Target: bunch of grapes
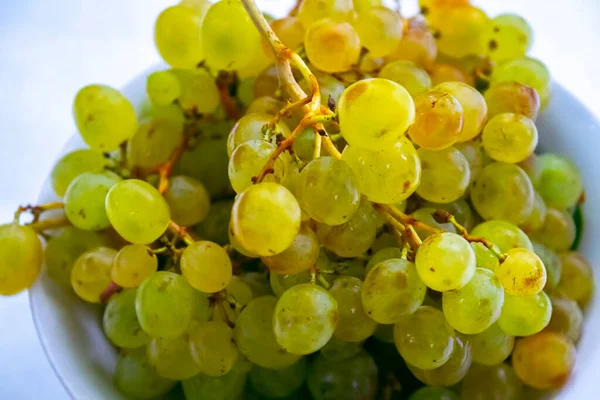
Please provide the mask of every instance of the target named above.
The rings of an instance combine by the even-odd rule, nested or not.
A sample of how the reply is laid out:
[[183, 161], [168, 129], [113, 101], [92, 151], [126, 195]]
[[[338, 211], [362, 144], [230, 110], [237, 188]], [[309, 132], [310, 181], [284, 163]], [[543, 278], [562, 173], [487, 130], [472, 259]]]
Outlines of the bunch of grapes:
[[0, 294], [11, 295], [31, 286], [43, 268], [54, 281], [86, 302], [104, 305], [103, 332], [120, 351], [114, 382], [129, 397], [144, 399], [169, 394], [188, 399], [391, 399], [515, 399], [563, 386], [572, 370], [583, 321], [582, 311], [594, 291], [591, 265], [576, 251], [583, 194], [582, 176], [573, 162], [558, 154], [535, 154], [539, 134], [534, 122], [551, 95], [551, 77], [543, 63], [526, 55], [533, 35], [527, 22], [512, 13], [491, 18], [465, 0], [420, 0], [421, 14], [409, 18], [375, 0], [303, 0], [282, 20], [263, 15], [252, 0], [186, 0], [163, 11], [156, 21], [154, 42], [169, 67], [147, 76], [147, 99], [137, 114], [129, 100], [113, 88], [94, 84], [81, 89], [74, 100], [74, 120], [87, 147], [64, 155], [52, 169], [51, 184], [58, 197], [55, 202], [19, 208], [12, 223], [0, 226]]

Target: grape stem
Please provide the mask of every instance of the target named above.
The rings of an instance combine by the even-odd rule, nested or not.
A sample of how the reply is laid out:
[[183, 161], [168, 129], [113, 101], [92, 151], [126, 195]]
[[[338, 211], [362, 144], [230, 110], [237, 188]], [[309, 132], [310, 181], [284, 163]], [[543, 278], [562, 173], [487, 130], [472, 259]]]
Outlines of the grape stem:
[[17, 210], [14, 215], [14, 222], [19, 223], [21, 214], [24, 212], [29, 211], [32, 213], [33, 217], [32, 223], [38, 222], [40, 216], [44, 211], [56, 209], [64, 209], [64, 202], [51, 202], [46, 204], [38, 205], [32, 205], [20, 206]]
[[123, 288], [114, 282], [111, 281], [110, 283], [100, 296], [100, 301], [102, 304], [106, 304], [112, 295], [113, 295], [121, 291]]
[[284, 118], [290, 115], [293, 111], [306, 105], [310, 103], [312, 99], [310, 96], [306, 96], [306, 97], [294, 102], [289, 103], [278, 112], [271, 120], [267, 125], [267, 129], [271, 130], [275, 130], [278, 123]]
[[158, 189], [163, 196], [167, 191], [170, 184], [170, 178], [173, 169], [187, 147], [189, 142], [196, 130], [196, 125], [194, 121], [188, 123], [184, 131], [180, 144], [175, 148], [166, 162], [155, 168], [154, 172], [158, 172], [160, 179]]
[[229, 118], [235, 121], [239, 120], [242, 116], [235, 102], [230, 95], [231, 75], [224, 71], [220, 71], [216, 81], [221, 104], [224, 110]]
[[70, 222], [65, 215], [57, 218], [47, 219], [31, 223], [31, 224], [27, 225], [37, 232], [42, 233], [47, 230], [60, 228], [63, 227], [71, 226]]
[[317, 132], [315, 128], [313, 128], [315, 134], [314, 138], [314, 142], [313, 159], [319, 158], [321, 154], [322, 140], [322, 136]]
[[192, 245], [195, 241], [193, 237], [188, 233], [186, 228], [181, 226], [172, 221], [169, 222], [168, 230], [178, 237], [182, 240], [188, 245]]
[[411, 247], [415, 250], [422, 244], [422, 241], [412, 225], [405, 225], [400, 222], [381, 204], [373, 203], [374, 208], [384, 217], [389, 225], [400, 234], [404, 237], [411, 243]]
[[433, 227], [418, 220], [402, 212], [394, 205], [374, 204], [375, 208], [380, 208], [386, 211], [396, 219], [403, 224], [412, 226], [415, 228], [427, 231], [433, 234], [443, 232], [440, 229]]

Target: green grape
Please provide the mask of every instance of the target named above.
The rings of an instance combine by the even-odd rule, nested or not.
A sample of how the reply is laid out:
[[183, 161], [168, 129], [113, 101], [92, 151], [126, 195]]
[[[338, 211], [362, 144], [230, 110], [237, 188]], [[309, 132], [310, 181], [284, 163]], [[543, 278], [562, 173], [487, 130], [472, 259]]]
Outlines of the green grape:
[[531, 234], [535, 232], [540, 229], [543, 225], [545, 220], [547, 211], [547, 207], [544, 201], [541, 197], [537, 191], [534, 194], [534, 205], [533, 210], [529, 217], [522, 223], [520, 224], [520, 228], [525, 232]]
[[113, 260], [117, 253], [116, 250], [105, 247], [98, 247], [87, 251], [80, 255], [75, 262], [71, 271], [71, 285], [78, 296], [87, 302], [92, 303], [100, 303], [102, 294], [111, 282], [110, 272]]
[[409, 400], [459, 400], [455, 393], [448, 389], [441, 387], [431, 387], [427, 386], [418, 390], [412, 394], [409, 398]]
[[263, 296], [254, 299], [244, 308], [237, 318], [234, 331], [234, 338], [240, 352], [252, 362], [263, 368], [279, 369], [288, 367], [295, 363], [299, 360], [300, 356], [287, 352], [277, 343], [273, 329], [273, 320], [277, 302], [277, 298], [273, 296]]
[[263, 396], [270, 399], [275, 398], [286, 398], [291, 395], [302, 386], [307, 375], [307, 358], [302, 358], [295, 363], [285, 368], [275, 370], [257, 366], [252, 369], [249, 374], [250, 383], [256, 392]]
[[424, 240], [417, 252], [415, 262], [416, 268], [420, 278], [431, 289], [442, 292], [446, 291], [459, 289], [467, 284], [474, 275], [476, 267], [476, 263], [474, 251], [468, 242], [460, 236], [456, 234], [448, 232], [444, 232], [430, 236]]
[[126, 240], [135, 244], [148, 244], [159, 238], [166, 230], [169, 224], [170, 216], [168, 205], [158, 190], [147, 182], [135, 179], [128, 179], [114, 185], [106, 196], [105, 203], [106, 213], [111, 224], [117, 232]]
[[369, 202], [363, 199], [358, 210], [354, 214], [351, 219], [343, 224], [332, 227], [318, 222], [316, 232], [319, 240], [324, 247], [332, 251], [340, 257], [357, 257], [365, 253], [371, 246], [375, 240], [377, 228], [377, 222], [374, 210]]
[[350, 220], [359, 207], [360, 203], [360, 194], [357, 187], [358, 181], [352, 169], [342, 160], [324, 156], [311, 161], [301, 171], [296, 192], [300, 206], [311, 218], [319, 222], [333, 226], [342, 224]]
[[393, 335], [394, 329], [394, 325], [390, 324], [390, 325], [383, 324], [379, 324], [377, 328], [373, 335], [373, 337], [382, 342], [387, 343], [394, 343]]
[[[331, 75], [316, 71], [315, 75], [320, 88], [321, 102], [323, 105], [327, 105], [331, 96], [336, 105], [345, 89], [345, 85], [340, 81]], [[302, 80], [299, 84], [306, 93], [312, 93], [312, 88], [309, 82]], [[306, 129], [314, 133], [314, 129]]]
[[402, 250], [397, 247], [387, 247], [380, 250], [374, 253], [369, 260], [366, 266], [365, 274], [368, 275], [368, 272], [376, 265], [384, 261], [392, 259], [398, 259], [402, 257]]
[[158, 374], [164, 378], [175, 380], [181, 380], [190, 378], [200, 373], [200, 370], [192, 357], [189, 344], [186, 336], [169, 339], [154, 338], [147, 346], [147, 356], [150, 363], [154, 368]]
[[231, 371], [238, 360], [239, 352], [233, 340], [233, 331], [225, 322], [219, 321], [207, 321], [194, 324], [189, 333], [189, 339], [192, 357], [200, 368], [201, 372], [207, 375], [215, 377], [224, 375]]
[[487, 154], [496, 161], [511, 163], [517, 163], [522, 161], [532, 154], [536, 147], [538, 142], [538, 131], [533, 121], [526, 117], [518, 114], [506, 113], [497, 115], [488, 122], [484, 129], [482, 136], [482, 144]]
[[554, 291], [558, 285], [561, 278], [562, 268], [562, 261], [556, 253], [540, 243], [533, 242], [533, 249], [536, 254], [542, 261], [546, 269], [547, 278], [546, 285], [544, 289], [548, 292]]
[[395, 204], [408, 198], [418, 187], [421, 177], [421, 163], [414, 146], [405, 138], [401, 138], [398, 142], [386, 149], [378, 151], [371, 151], [351, 146], [346, 146], [342, 154], [342, 160], [347, 162], [358, 178], [360, 191], [371, 201], [384, 204]]
[[180, 264], [182, 275], [192, 287], [205, 293], [215, 293], [226, 288], [231, 280], [232, 274], [232, 266], [231, 261], [225, 249], [215, 243], [207, 241], [197, 241], [187, 246], [181, 256]]
[[576, 352], [574, 344], [567, 338], [562, 335], [551, 332], [543, 332], [530, 337], [519, 339], [516, 344], [512, 359], [512, 365], [517, 376], [526, 384], [538, 389], [555, 389], [561, 387], [567, 382], [575, 364]]
[[151, 399], [164, 395], [176, 385], [175, 381], [161, 377], [152, 366], [147, 358], [145, 348], [140, 348], [120, 353], [117, 362], [114, 378], [115, 385], [126, 395], [138, 399]]
[[456, 98], [444, 92], [436, 91], [430, 91], [417, 95], [414, 100], [416, 113], [414, 123], [410, 128], [408, 132], [409, 136], [416, 144], [425, 149], [434, 150], [441, 150], [450, 147], [457, 141], [463, 126], [463, 110], [461, 105]]
[[442, 83], [449, 82], [462, 82], [466, 83], [471, 84], [472, 79], [465, 74], [459, 67], [453, 65], [447, 64], [434, 64], [428, 72], [432, 81], [432, 85], [436, 86]]
[[231, 218], [231, 213], [234, 200], [223, 200], [221, 201], [215, 202], [210, 205], [210, 211], [204, 220], [199, 224], [194, 227], [194, 231], [198, 236], [223, 246], [229, 242], [228, 233], [228, 225]]
[[485, 125], [487, 114], [487, 106], [484, 97], [475, 89], [469, 85], [461, 82], [447, 82], [439, 85], [434, 88], [435, 91], [444, 92], [454, 97], [461, 104], [463, 111], [463, 122], [462, 129], [458, 138], [457, 142], [465, 142], [477, 137]]
[[403, 36], [403, 24], [399, 13], [382, 6], [373, 7], [358, 13], [353, 25], [360, 39], [361, 45], [368, 50], [370, 55], [376, 58], [388, 56], [396, 50]]
[[[470, 178], [472, 184], [476, 179], [483, 168], [485, 163], [484, 156], [480, 142], [476, 141], [466, 141], [468, 142], [457, 143], [453, 146], [457, 149], [463, 154], [469, 163], [470, 173]], [[468, 187], [467, 191], [470, 189]]]
[[149, 75], [146, 81], [146, 92], [150, 101], [155, 105], [164, 106], [171, 104], [181, 96], [181, 87], [176, 75], [171, 70], [165, 70], [163, 71], [157, 71]]
[[109, 171], [95, 173], [85, 172], [74, 179], [68, 187], [64, 197], [64, 207], [66, 216], [71, 223], [77, 228], [85, 230], [98, 231], [106, 228], [110, 226], [110, 222], [107, 216], [104, 205], [105, 199], [112, 186], [121, 181], [119, 176]]
[[412, 62], [408, 61], [398, 60], [385, 65], [378, 75], [379, 78], [391, 80], [403, 86], [409, 93], [413, 97], [423, 94], [431, 88], [431, 80], [428, 74], [425, 70], [420, 68]]
[[537, 188], [539, 185], [541, 177], [541, 162], [540, 164], [539, 156], [534, 153], [522, 162], [517, 165], [522, 168], [527, 174], [529, 176], [534, 188]]
[[[390, 152], [389, 148], [399, 141], [405, 134], [410, 125], [415, 121], [415, 108], [413, 100], [407, 90], [398, 84], [387, 79], [375, 78], [359, 81], [349, 86], [342, 95], [338, 104], [338, 110], [340, 129], [347, 142], [356, 149], [365, 150]], [[394, 201], [394, 203], [404, 199], [404, 198]]]
[[[292, 274], [281, 274], [273, 273], [269, 275], [269, 281], [272, 292], [278, 297], [279, 297], [288, 289], [296, 285], [304, 283], [309, 283], [311, 280], [311, 276], [310, 271], [306, 270], [300, 273]], [[321, 258], [326, 257], [324, 254]]]
[[[434, 219], [432, 214], [436, 211], [436, 208], [426, 208], [420, 208], [411, 213], [410, 216], [430, 226], [447, 232], [456, 233], [456, 229], [453, 225], [449, 223], [445, 223], [441, 224]], [[434, 233], [428, 230], [420, 228], [415, 228], [415, 230], [421, 239], [425, 240], [424, 239], [434, 234]]]
[[308, 28], [304, 40], [304, 46], [307, 57], [311, 64], [315, 66], [319, 70], [330, 73], [343, 72], [350, 70], [354, 65], [358, 63], [361, 47], [359, 36], [351, 24], [347, 22], [338, 22], [329, 18], [325, 18], [312, 23]]
[[516, 248], [508, 251], [505, 259], [495, 271], [506, 292], [516, 296], [531, 296], [540, 292], [545, 286], [547, 280], [545, 267], [541, 259], [531, 250], [520, 248]]
[[491, 20], [492, 32], [489, 44], [489, 56], [492, 60], [497, 62], [508, 61], [525, 56], [531, 46], [533, 37], [533, 33], [532, 29], [525, 19], [515, 14], [501, 14]]
[[260, 255], [257, 254], [248, 250], [243, 246], [241, 244], [237, 238], [234, 231], [233, 226], [233, 220], [230, 220], [229, 224], [228, 235], [228, 241], [230, 245], [235, 251], [244, 256], [248, 258], [260, 258]]
[[404, 315], [413, 313], [422, 304], [425, 297], [426, 287], [419, 277], [414, 264], [406, 259], [394, 258], [380, 262], [372, 267], [367, 276], [363, 285], [361, 294], [362, 306], [369, 317], [380, 324], [392, 324], [398, 322]]
[[580, 198], [583, 188], [583, 182], [581, 174], [577, 166], [571, 160], [556, 154], [548, 153], [540, 155], [537, 159], [539, 163], [540, 173], [539, 181], [536, 185], [536, 188], [548, 206], [549, 207], [560, 209], [566, 209], [575, 205]]
[[484, 331], [497, 321], [500, 316], [504, 299], [504, 292], [500, 282], [493, 272], [482, 268], [477, 268], [473, 277], [465, 286], [460, 289], [443, 293], [443, 310], [445, 318], [452, 327], [459, 332], [465, 334], [476, 334]]
[[186, 331], [194, 313], [194, 302], [195, 292], [182, 276], [175, 273], [164, 271], [158, 271], [147, 278], [137, 290], [136, 303], [136, 311], [139, 322], [144, 331], [155, 338], [176, 338]]
[[[437, 222], [433, 218], [431, 214], [436, 210], [445, 210], [454, 216], [458, 223], [470, 230], [473, 225], [475, 217], [468, 202], [463, 199], [460, 199], [454, 202], [444, 204], [428, 202], [424, 203], [424, 208], [428, 210], [431, 220], [426, 219], [426, 223], [430, 225], [436, 226]], [[440, 224], [439, 225], [445, 228], [439, 228], [450, 232], [454, 232], [456, 231], [452, 224]], [[421, 208], [411, 214], [414, 217]], [[419, 215], [425, 216], [425, 213], [419, 211]], [[450, 229], [451, 225], [454, 229]]]
[[494, 323], [484, 331], [468, 337], [471, 345], [472, 355], [473, 361], [479, 364], [491, 366], [501, 364], [509, 357], [513, 350], [515, 341], [514, 337], [510, 336], [503, 332], [497, 323]]
[[363, 350], [361, 342], [350, 342], [341, 340], [333, 336], [329, 341], [319, 352], [322, 357], [326, 358], [331, 361], [340, 361], [348, 359], [358, 354]]
[[[260, 174], [261, 171], [276, 149], [276, 146], [268, 142], [261, 140], [250, 140], [241, 144], [235, 149], [231, 155], [228, 168], [229, 179], [234, 190], [238, 193], [242, 192], [253, 184], [253, 179]], [[287, 172], [287, 164], [282, 157], [276, 159], [271, 172], [265, 176], [265, 181], [278, 183], [282, 182]]]
[[385, 248], [401, 245], [403, 240], [397, 233], [389, 233], [384, 230], [378, 234], [375, 240], [371, 246], [369, 250], [370, 253], [374, 253]]
[[244, 307], [255, 297], [251, 286], [244, 280], [239, 276], [232, 276], [231, 280], [225, 289], [229, 295], [233, 296], [240, 305]]
[[549, 298], [544, 291], [532, 296], [515, 296], [505, 293], [505, 299], [501, 314], [498, 323], [499, 327], [507, 334], [513, 336], [529, 336], [541, 331], [547, 326], [550, 320], [552, 312], [552, 306]]
[[522, 384], [511, 367], [505, 364], [500, 364], [493, 366], [480, 366], [474, 364], [464, 378], [461, 387], [461, 400], [517, 400], [529, 397], [521, 397], [522, 389]]
[[[335, 280], [330, 290], [331, 295], [334, 297], [338, 305], [339, 319], [335, 329], [334, 336], [341, 340], [351, 342], [362, 342], [372, 335], [377, 326], [376, 322], [369, 318], [365, 312], [361, 298], [363, 286], [363, 282], [359, 279], [351, 276], [341, 276]], [[423, 286], [423, 292], [425, 291]]]
[[526, 220], [533, 210], [534, 198], [534, 190], [531, 181], [525, 172], [516, 165], [494, 162], [485, 166], [471, 187], [470, 198], [475, 210], [486, 220], [496, 219], [510, 222], [514, 224], [519, 224]]
[[151, 170], [168, 161], [172, 153], [179, 147], [183, 137], [184, 120], [168, 115], [164, 115], [160, 117], [140, 123], [137, 131], [134, 137], [129, 140], [128, 145], [128, 153], [129, 159], [132, 165], [139, 168]]
[[440, 203], [449, 203], [458, 200], [465, 192], [470, 182], [470, 167], [468, 161], [460, 151], [452, 147], [446, 149], [434, 151], [423, 148], [419, 148], [417, 152], [421, 161], [422, 169], [422, 173], [421, 182], [416, 191], [418, 195], [428, 201]]
[[367, 353], [363, 351], [351, 358], [343, 360], [331, 360], [323, 355], [318, 356], [309, 367], [309, 371], [307, 380], [308, 388], [314, 400], [332, 400], [336, 399], [353, 400], [375, 400], [377, 396], [378, 369], [371, 356]]
[[125, 246], [119, 250], [112, 262], [111, 273], [111, 279], [117, 284], [122, 287], [129, 288], [133, 288], [137, 287], [149, 276], [157, 270], [158, 266], [158, 261], [156, 255], [147, 246], [136, 244]]
[[262, 258], [263, 263], [267, 266], [272, 273], [283, 274], [296, 274], [307, 270], [315, 265], [320, 253], [320, 243], [315, 233], [306, 225], [302, 225], [292, 244], [283, 252], [276, 255]]
[[483, 10], [468, 4], [456, 7], [450, 6], [440, 8], [437, 12], [428, 14], [427, 19], [433, 30], [437, 34], [436, 38], [439, 52], [451, 57], [459, 58], [470, 55], [477, 55], [484, 54], [486, 43], [485, 39], [489, 24], [489, 19]]
[[289, 190], [282, 186], [271, 182], [267, 182], [253, 185], [245, 191], [237, 196], [233, 206], [232, 215], [233, 234], [242, 246], [249, 251], [260, 256], [271, 256], [281, 253], [291, 245], [300, 229], [300, 208], [297, 201]]
[[158, 17], [155, 24], [154, 35], [154, 40], [159, 52], [161, 56], [167, 63], [176, 68], [195, 68], [203, 59], [204, 55], [200, 36], [200, 32], [204, 15], [208, 9], [207, 4], [200, 10], [182, 4], [165, 8]]
[[[495, 272], [499, 265], [499, 261], [497, 257], [486, 247], [480, 243], [475, 242], [470, 244], [474, 251], [476, 258], [476, 264], [478, 268], [484, 268], [489, 270]], [[500, 252], [500, 249], [494, 245], [496, 250]]]
[[576, 238], [576, 231], [577, 229], [572, 215], [567, 212], [553, 208], [547, 208], [546, 217], [541, 228], [533, 234], [533, 239], [555, 251], [565, 251], [571, 248]]
[[404, 21], [404, 32], [403, 37], [398, 46], [387, 58], [390, 60], [405, 60], [414, 62], [415, 64], [427, 69], [433, 65], [437, 56], [437, 45], [434, 37], [427, 24], [423, 22], [422, 18], [416, 17], [409, 18]]
[[578, 302], [583, 307], [590, 299], [594, 292], [594, 275], [593, 270], [589, 262], [581, 253], [573, 251], [561, 254], [560, 258], [562, 265], [562, 272], [560, 280], [556, 289], [569, 298]]
[[260, 50], [260, 36], [249, 15], [245, 10], [242, 3], [238, 1], [227, 0], [215, 3], [208, 9], [201, 27], [200, 40], [202, 44], [205, 60], [212, 69], [230, 71], [238, 69], [249, 63]]
[[210, 199], [209, 194], [201, 182], [193, 178], [185, 176], [175, 176], [170, 179], [169, 187], [164, 196], [170, 210], [172, 220], [176, 223], [182, 226], [191, 226], [201, 222], [206, 218], [209, 213], [210, 205]]
[[[261, 72], [256, 78], [254, 90], [254, 95], [256, 98], [263, 97], [279, 97], [280, 91], [282, 87], [279, 76], [277, 66], [272, 65]], [[273, 110], [273, 115], [275, 115], [282, 107]], [[280, 105], [285, 106], [285, 102], [281, 102]], [[255, 112], [248, 110], [248, 113]]]
[[583, 313], [577, 302], [574, 301], [565, 296], [551, 296], [552, 308], [552, 315], [549, 323], [544, 331], [559, 333], [565, 336], [575, 343], [580, 339], [582, 331], [582, 327], [584, 319]]
[[506, 113], [513, 113], [522, 115], [536, 121], [540, 108], [540, 99], [536, 90], [529, 86], [517, 82], [507, 81], [494, 83], [485, 93], [484, 95], [488, 108], [488, 116], [491, 118], [499, 114]]
[[352, 0], [330, 0], [326, 1], [320, 0], [303, 0], [298, 11], [298, 18], [306, 30], [316, 21], [326, 18], [332, 18], [336, 20], [352, 20], [353, 8]]
[[234, 366], [230, 372], [222, 376], [214, 377], [203, 374], [202, 373], [186, 380], [182, 381], [182, 385], [186, 400], [203, 400], [207, 399], [224, 400], [239, 400], [243, 393], [247, 378], [247, 371], [243, 367], [243, 363], [239, 362]]
[[54, 166], [51, 172], [50, 178], [52, 187], [57, 195], [61, 197], [64, 196], [68, 187], [73, 180], [83, 173], [87, 172], [92, 173], [98, 173], [102, 172], [109, 162], [101, 152], [89, 149], [80, 149], [69, 153], [62, 157]]
[[126, 289], [118, 293], [112, 295], [104, 311], [103, 318], [103, 329], [105, 334], [114, 345], [123, 348], [135, 348], [146, 345], [152, 339], [142, 330], [137, 318], [135, 307], [136, 289]]
[[[331, 267], [328, 269], [331, 269], [338, 275], [353, 277], [363, 281], [366, 274], [364, 261], [357, 258], [358, 259], [343, 259], [336, 261], [331, 262]], [[334, 276], [329, 275], [333, 281]]]
[[108, 152], [118, 149], [120, 144], [133, 136], [137, 129], [137, 121], [135, 111], [131, 103], [118, 91], [105, 85], [90, 85], [81, 89], [77, 94], [74, 101], [73, 110], [76, 124], [82, 138], [93, 150]]
[[220, 104], [220, 99], [217, 86], [213, 77], [204, 69], [197, 68], [195, 69], [178, 69], [172, 70], [177, 77], [182, 90], [179, 99], [179, 103], [183, 110], [193, 113], [206, 114], [211, 114], [216, 112]]
[[246, 272], [241, 274], [241, 278], [246, 284], [250, 286], [254, 298], [262, 296], [273, 295], [269, 280], [269, 275], [261, 272]]
[[[292, 50], [299, 48], [302, 44], [304, 40], [305, 30], [299, 18], [293, 16], [290, 16], [275, 20], [270, 23], [270, 26], [277, 36], [285, 46]], [[263, 40], [263, 48], [265, 53], [271, 60], [275, 60], [275, 56], [265, 40]]]
[[256, 79], [254, 77], [250, 77], [239, 81], [237, 89], [236, 97], [243, 106], [247, 108], [254, 100], [254, 87]]
[[281, 109], [286, 105], [281, 101], [270, 96], [258, 96], [254, 95], [255, 98], [246, 111], [247, 115], [254, 114], [261, 114], [274, 115]]
[[[44, 258], [46, 270], [49, 276], [56, 282], [64, 286], [70, 286], [70, 280], [71, 270], [77, 258], [87, 250], [97, 247], [109, 245], [107, 237], [97, 232], [86, 231], [70, 226], [61, 229], [48, 239], [44, 252]], [[35, 263], [30, 264], [35, 266]]]
[[533, 246], [530, 239], [528, 237], [523, 231], [511, 223], [509, 222], [497, 220], [490, 220], [482, 223], [476, 226], [471, 232], [472, 236], [484, 238], [491, 242], [498, 247], [501, 252], [507, 252], [512, 249], [518, 248], [522, 248], [533, 251]]
[[0, 294], [5, 296], [15, 294], [32, 286], [40, 272], [44, 258], [44, 251], [36, 232], [31, 227], [25, 226], [21, 226], [16, 223], [10, 223], [8, 224], [0, 225], [0, 254], [2, 260], [0, 263]]
[[421, 306], [414, 313], [403, 316], [397, 323], [394, 328], [394, 342], [400, 354], [407, 364], [423, 369], [434, 369], [440, 367], [450, 359], [455, 347], [455, 333], [451, 326], [447, 323], [442, 312], [432, 307], [426, 306]]
[[[243, 143], [255, 140], [262, 140], [264, 136], [263, 129], [273, 118], [272, 114], [260, 113], [249, 113], [236, 122], [230, 133], [230, 138], [227, 145], [228, 153], [231, 156], [234, 150]], [[274, 133], [280, 133], [286, 137], [290, 134], [289, 128], [282, 122], [280, 122], [275, 126]]]
[[297, 136], [292, 145], [293, 150], [295, 155], [301, 160], [306, 162], [310, 162], [313, 158], [314, 147], [315, 133], [312, 127], [311, 127], [304, 130]]
[[317, 285], [310, 283], [293, 286], [284, 292], [277, 302], [273, 318], [273, 328], [277, 342], [287, 351], [293, 354], [303, 355], [312, 353], [323, 347], [329, 340], [333, 334], [338, 320], [338, 308], [337, 301], [328, 291]]
[[203, 322], [209, 320], [211, 315], [211, 309], [212, 305], [210, 304], [209, 297], [205, 294], [199, 291], [193, 291], [194, 295], [192, 303], [193, 307], [192, 316], [192, 321]]
[[415, 377], [428, 385], [435, 386], [449, 387], [458, 384], [467, 373], [472, 363], [471, 348], [470, 343], [461, 336], [456, 336], [454, 343], [454, 348], [450, 357], [443, 365], [434, 369], [428, 369], [426, 370], [407, 364], [408, 367]]
[[541, 107], [547, 105], [550, 97], [551, 87], [551, 76], [546, 66], [539, 60], [525, 56], [501, 64], [493, 69], [491, 77], [491, 85], [501, 82], [513, 81], [525, 85], [529, 86], [537, 91], [540, 99]]

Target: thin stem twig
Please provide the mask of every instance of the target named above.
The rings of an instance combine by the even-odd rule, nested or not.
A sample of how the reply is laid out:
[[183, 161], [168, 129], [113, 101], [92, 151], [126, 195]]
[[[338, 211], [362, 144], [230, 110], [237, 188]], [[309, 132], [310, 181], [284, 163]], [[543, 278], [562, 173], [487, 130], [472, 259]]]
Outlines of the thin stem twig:
[[444, 232], [437, 228], [433, 227], [418, 220], [406, 214], [401, 212], [396, 206], [392, 205], [376, 204], [374, 207], [383, 209], [403, 224], [412, 226], [417, 229], [424, 230], [434, 234]]
[[17, 210], [14, 215], [14, 221], [18, 223], [20, 219], [21, 214], [27, 211], [31, 211], [33, 218], [33, 222], [37, 222], [41, 214], [45, 211], [56, 209], [64, 209], [64, 202], [51, 202], [46, 204], [36, 205], [32, 205], [20, 206]]
[[160, 193], [164, 195], [168, 190], [170, 183], [170, 176], [175, 165], [179, 160], [186, 149], [196, 129], [195, 123], [192, 121], [186, 126], [180, 144], [175, 148], [166, 162], [155, 168], [154, 172], [158, 172], [160, 179], [158, 189]]
[[170, 221], [168, 228], [168, 230], [174, 234], [182, 240], [188, 245], [192, 245], [195, 241], [193, 237], [188, 233], [186, 228], [179, 225], [172, 221]]
[[66, 217], [67, 216], [63, 216], [57, 218], [47, 219], [35, 222], [28, 225], [38, 233], [42, 233], [47, 230], [55, 229], [68, 226], [72, 226], [70, 222]]

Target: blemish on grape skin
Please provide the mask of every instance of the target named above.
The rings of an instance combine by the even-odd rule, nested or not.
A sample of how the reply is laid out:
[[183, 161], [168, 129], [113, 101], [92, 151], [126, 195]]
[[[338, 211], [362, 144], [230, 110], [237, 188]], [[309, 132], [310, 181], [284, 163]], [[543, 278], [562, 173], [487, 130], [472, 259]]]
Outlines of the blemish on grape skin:
[[358, 82], [360, 83], [355, 84], [351, 89], [346, 92], [345, 97], [349, 105], [357, 100], [367, 89], [368, 84], [366, 83]]

